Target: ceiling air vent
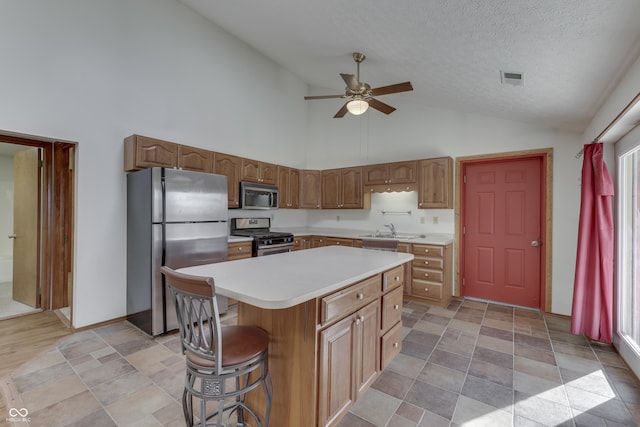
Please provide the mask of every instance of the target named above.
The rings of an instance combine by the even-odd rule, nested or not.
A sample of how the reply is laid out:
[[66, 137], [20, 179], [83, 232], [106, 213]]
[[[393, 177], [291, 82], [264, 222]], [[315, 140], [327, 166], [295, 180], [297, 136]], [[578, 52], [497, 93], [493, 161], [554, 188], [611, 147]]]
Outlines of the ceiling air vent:
[[502, 84], [507, 84], [517, 86], [523, 86], [524, 82], [524, 74], [517, 72], [510, 72], [500, 71]]

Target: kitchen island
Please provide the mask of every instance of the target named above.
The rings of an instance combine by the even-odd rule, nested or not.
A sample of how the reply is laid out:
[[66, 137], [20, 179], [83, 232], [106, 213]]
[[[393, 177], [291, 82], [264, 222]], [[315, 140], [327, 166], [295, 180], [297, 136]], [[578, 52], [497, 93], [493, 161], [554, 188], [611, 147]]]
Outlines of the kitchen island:
[[[308, 250], [185, 268], [178, 271], [188, 274], [213, 277], [217, 294], [238, 300], [238, 324], [255, 325], [265, 329], [270, 335], [269, 360], [274, 392], [270, 425], [281, 427], [316, 426], [334, 426], [395, 356], [400, 352], [402, 340], [402, 287], [404, 280], [404, 264], [414, 259], [412, 254], [379, 251], [347, 247], [330, 246]], [[253, 404], [259, 407], [264, 404], [256, 393]]]

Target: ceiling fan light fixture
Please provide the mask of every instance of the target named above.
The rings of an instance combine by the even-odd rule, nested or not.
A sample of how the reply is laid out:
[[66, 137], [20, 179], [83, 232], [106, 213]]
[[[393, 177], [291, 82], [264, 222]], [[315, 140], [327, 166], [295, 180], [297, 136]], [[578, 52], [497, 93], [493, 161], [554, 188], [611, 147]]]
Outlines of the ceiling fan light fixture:
[[347, 108], [349, 112], [353, 115], [360, 115], [366, 112], [369, 106], [368, 102], [366, 100], [359, 98], [357, 98], [347, 103]]

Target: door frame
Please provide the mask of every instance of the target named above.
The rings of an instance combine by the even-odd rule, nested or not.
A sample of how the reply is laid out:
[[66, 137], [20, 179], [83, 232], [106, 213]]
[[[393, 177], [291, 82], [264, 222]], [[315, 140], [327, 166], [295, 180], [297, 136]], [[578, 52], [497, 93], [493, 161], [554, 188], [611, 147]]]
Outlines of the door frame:
[[454, 273], [454, 296], [464, 296], [461, 281], [461, 268], [464, 264], [464, 241], [462, 237], [462, 225], [464, 217], [464, 191], [461, 185], [463, 178], [463, 171], [467, 165], [528, 158], [536, 158], [541, 160], [541, 198], [540, 202], [541, 234], [543, 241], [544, 256], [541, 257], [540, 268], [540, 309], [545, 312], [551, 312], [552, 302], [552, 209], [553, 183], [553, 148], [497, 153], [460, 157], [456, 158], [455, 195], [456, 204], [455, 209], [455, 245], [456, 251]]
[[76, 143], [47, 138], [37, 137], [8, 132], [0, 131], [0, 142], [34, 147], [43, 149], [42, 164], [42, 184], [41, 199], [42, 213], [41, 220], [40, 265], [41, 309], [46, 310], [52, 310], [66, 306], [64, 302], [68, 299], [67, 290], [72, 280], [72, 275], [67, 272], [73, 272], [74, 218], [73, 212], [75, 192], [73, 187]]

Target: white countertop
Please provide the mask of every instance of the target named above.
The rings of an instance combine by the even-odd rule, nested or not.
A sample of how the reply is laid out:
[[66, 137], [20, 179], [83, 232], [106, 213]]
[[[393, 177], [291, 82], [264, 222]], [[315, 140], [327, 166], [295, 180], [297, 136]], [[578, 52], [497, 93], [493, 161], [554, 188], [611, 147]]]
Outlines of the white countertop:
[[[295, 227], [291, 228], [281, 227], [275, 228], [274, 226], [273, 231], [283, 231], [292, 233], [296, 236], [307, 236], [314, 235], [330, 237], [355, 239], [370, 238], [365, 236], [375, 232], [364, 230], [341, 229], [329, 228], [305, 227]], [[446, 245], [454, 241], [454, 235], [446, 233], [398, 233], [398, 235], [394, 240], [407, 243]], [[389, 238], [387, 237], [372, 237], [375, 238]]]
[[213, 277], [218, 294], [265, 309], [279, 309], [288, 308], [332, 292], [371, 276], [412, 260], [412, 254], [336, 246], [328, 246], [319, 248], [198, 266], [184, 268], [177, 270], [186, 274]]

